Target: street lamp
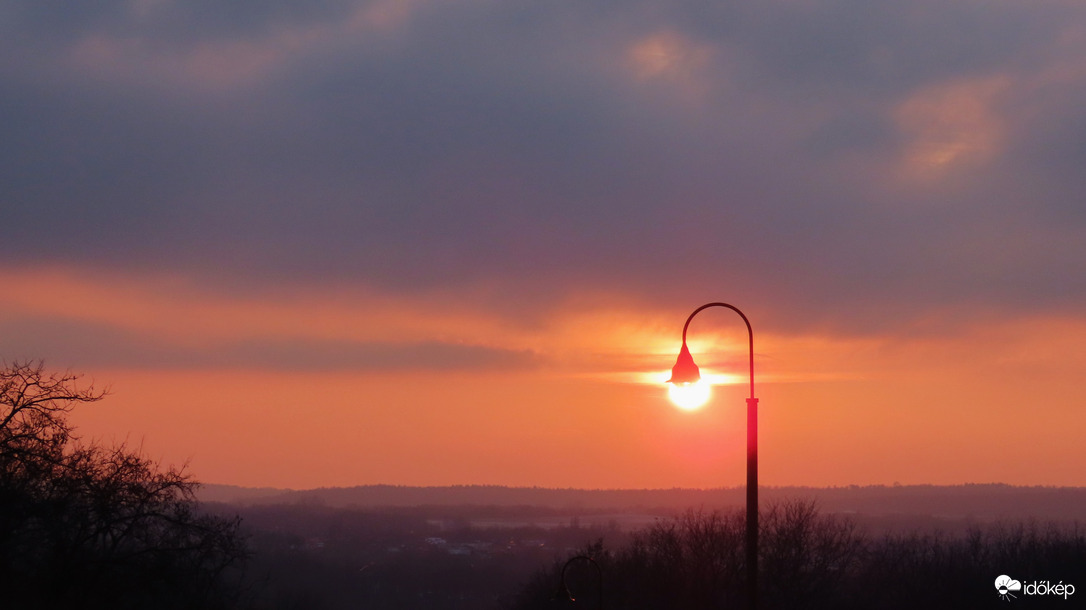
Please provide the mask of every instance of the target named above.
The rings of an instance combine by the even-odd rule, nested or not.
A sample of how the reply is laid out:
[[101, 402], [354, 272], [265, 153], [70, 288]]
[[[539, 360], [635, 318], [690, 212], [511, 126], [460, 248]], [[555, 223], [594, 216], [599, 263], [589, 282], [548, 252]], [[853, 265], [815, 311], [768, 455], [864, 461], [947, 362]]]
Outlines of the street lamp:
[[598, 563], [591, 557], [587, 555], [577, 555], [567, 560], [563, 566], [561, 571], [560, 588], [554, 598], [559, 601], [574, 602], [575, 599], [570, 591], [566, 582], [566, 574], [567, 570], [571, 564], [578, 560], [583, 560], [588, 562], [595, 568], [598, 588], [597, 593], [597, 607], [602, 610], [603, 606], [603, 582], [602, 571]]
[[700, 306], [691, 313], [684, 325], [682, 335], [682, 344], [678, 358], [672, 370], [672, 375], [668, 382], [680, 386], [687, 386], [697, 383], [701, 380], [700, 372], [687, 346], [687, 331], [694, 316], [703, 310], [712, 307], [723, 307], [733, 310], [742, 318], [748, 330], [749, 346], [750, 395], [747, 399], [747, 470], [746, 495], [746, 550], [748, 608], [757, 609], [758, 575], [758, 500], [757, 447], [757, 415], [758, 399], [754, 397], [754, 362], [753, 333], [749, 320], [739, 309], [727, 303], [714, 302]]

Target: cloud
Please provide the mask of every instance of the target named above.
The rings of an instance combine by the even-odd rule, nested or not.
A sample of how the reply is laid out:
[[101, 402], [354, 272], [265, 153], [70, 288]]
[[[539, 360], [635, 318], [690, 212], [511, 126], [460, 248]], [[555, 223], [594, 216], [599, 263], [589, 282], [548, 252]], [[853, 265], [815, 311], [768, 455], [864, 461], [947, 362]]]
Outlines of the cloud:
[[284, 371], [349, 370], [353, 372], [521, 370], [546, 365], [547, 358], [523, 340], [501, 342], [501, 326], [484, 314], [467, 312], [463, 305], [448, 301], [433, 312], [431, 306], [356, 292], [290, 292], [259, 297], [230, 295], [204, 290], [181, 278], [81, 272], [52, 268], [0, 272], [0, 284], [6, 288], [0, 302], [0, 359], [44, 358], [56, 366], [187, 369], [238, 369]]
[[869, 329], [979, 309], [1008, 315], [1073, 312], [1086, 296], [1085, 218], [1081, 205], [1086, 76], [1079, 67], [1086, 40], [1076, 29], [1084, 9], [1076, 3], [776, 3], [745, 6], [683, 1], [589, 5], [473, 2], [184, 3], [163, 1], [62, 8], [49, 3], [9, 2], [3, 9], [0, 112], [7, 118], [0, 144], [0, 204], [8, 227], [0, 254], [17, 265], [50, 263], [184, 274], [237, 291], [285, 285], [362, 285], [401, 295], [460, 290], [497, 294], [488, 306], [513, 311], [558, 305], [585, 290], [636, 298], [664, 307], [733, 295], [782, 328], [816, 325]]
[[540, 360], [528, 350], [515, 351], [478, 345], [429, 342], [379, 342], [263, 337], [196, 345], [172, 343], [160, 337], [142, 335], [120, 328], [87, 322], [26, 317], [0, 319], [0, 332], [5, 338], [1, 357], [8, 361], [42, 357], [53, 364], [80, 368], [173, 369], [237, 369], [282, 372], [345, 371], [359, 372], [430, 371], [466, 371], [521, 370], [537, 366]]
[[941, 85], [918, 93], [901, 104], [895, 114], [901, 130], [907, 139], [903, 170], [921, 180], [939, 176], [958, 167], [983, 163], [1000, 153], [1004, 131], [1002, 118], [992, 110], [993, 98], [1007, 88], [1008, 83], [1002, 78]]

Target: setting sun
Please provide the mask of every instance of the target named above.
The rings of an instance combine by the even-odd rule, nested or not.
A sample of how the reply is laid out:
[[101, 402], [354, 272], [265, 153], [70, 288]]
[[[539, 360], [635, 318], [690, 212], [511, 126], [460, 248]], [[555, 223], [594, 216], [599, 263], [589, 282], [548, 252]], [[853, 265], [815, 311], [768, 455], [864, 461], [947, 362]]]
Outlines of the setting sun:
[[696, 410], [703, 406], [709, 399], [711, 393], [709, 384], [704, 380], [700, 380], [696, 382], [684, 384], [668, 384], [668, 394], [671, 401], [679, 408], [683, 410], [690, 411]]

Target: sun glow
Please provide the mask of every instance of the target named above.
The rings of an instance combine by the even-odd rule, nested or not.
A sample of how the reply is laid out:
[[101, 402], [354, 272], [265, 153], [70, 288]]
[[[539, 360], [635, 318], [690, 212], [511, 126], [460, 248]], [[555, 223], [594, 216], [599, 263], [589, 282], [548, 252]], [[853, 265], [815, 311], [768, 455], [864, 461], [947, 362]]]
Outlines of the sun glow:
[[692, 411], [698, 409], [708, 402], [711, 393], [709, 384], [703, 379], [694, 383], [686, 384], [669, 384], [668, 389], [668, 394], [671, 401], [679, 408], [686, 411]]

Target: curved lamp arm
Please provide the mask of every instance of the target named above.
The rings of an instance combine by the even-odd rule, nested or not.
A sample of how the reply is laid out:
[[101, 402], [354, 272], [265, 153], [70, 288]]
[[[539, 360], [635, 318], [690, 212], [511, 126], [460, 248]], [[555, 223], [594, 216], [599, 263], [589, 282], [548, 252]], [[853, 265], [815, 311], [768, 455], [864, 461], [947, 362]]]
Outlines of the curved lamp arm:
[[700, 371], [694, 362], [687, 346], [687, 332], [691, 322], [696, 315], [703, 310], [712, 307], [722, 307], [732, 310], [740, 316], [745, 324], [748, 331], [749, 347], [749, 375], [750, 399], [754, 399], [754, 361], [753, 332], [750, 322], [743, 312], [733, 305], [721, 302], [713, 302], [701, 306], [694, 310], [687, 318], [682, 330], [682, 345], [679, 356], [672, 372], [672, 377], [669, 381], [673, 383], [691, 383], [700, 379]]
[[597, 575], [598, 590], [597, 593], [598, 608], [602, 610], [603, 606], [603, 583], [602, 571], [598, 563], [591, 557], [587, 555], [577, 555], [566, 561], [561, 571], [561, 576], [560, 589], [557, 594], [556, 598], [568, 601], [575, 601], [565, 582], [567, 570], [572, 563], [578, 560], [583, 560], [587, 561], [595, 568]]

